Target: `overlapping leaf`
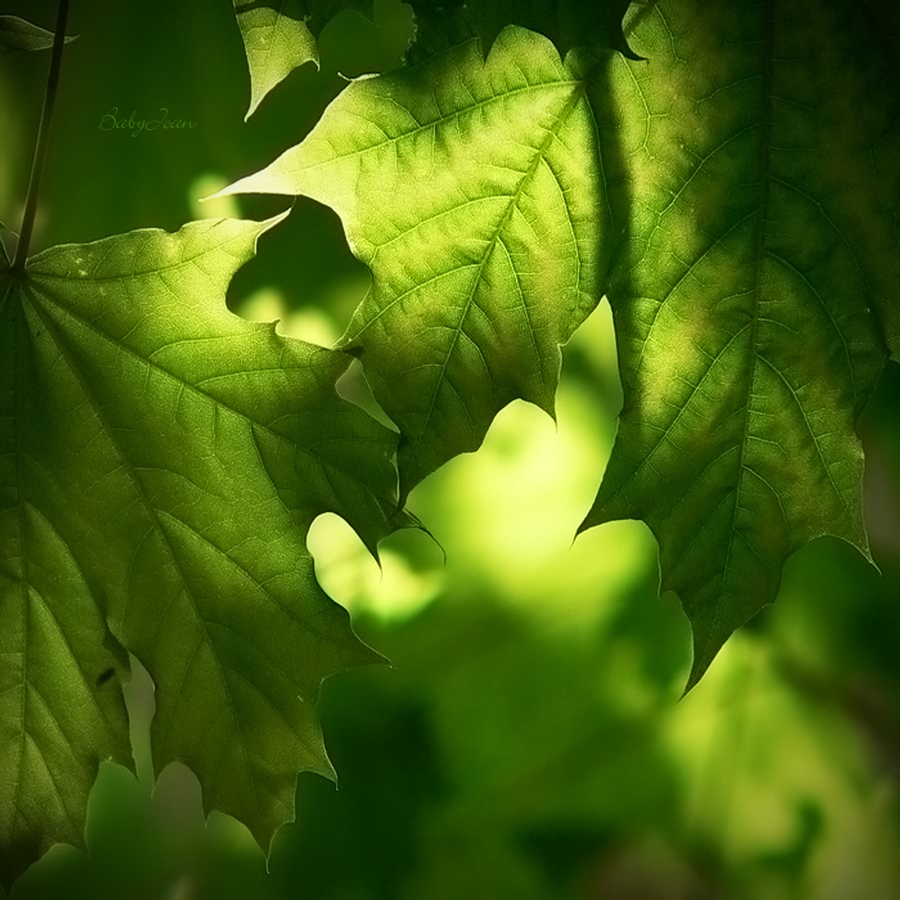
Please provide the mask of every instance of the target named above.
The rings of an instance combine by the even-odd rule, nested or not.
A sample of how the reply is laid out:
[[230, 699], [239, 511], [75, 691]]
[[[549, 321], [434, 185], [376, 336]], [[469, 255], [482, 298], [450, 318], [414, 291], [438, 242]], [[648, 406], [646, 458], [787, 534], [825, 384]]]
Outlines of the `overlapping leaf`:
[[342, 343], [360, 354], [376, 397], [401, 429], [400, 470], [402, 494], [454, 454], [478, 447], [496, 411], [520, 396], [552, 413], [560, 361], [559, 347], [601, 298], [607, 263], [608, 210], [594, 117], [585, 95], [586, 60], [573, 53], [564, 64], [547, 38], [513, 27], [501, 34], [485, 61], [474, 38], [395, 73], [355, 81], [334, 101], [307, 139], [257, 174], [239, 181], [226, 191], [302, 194], [331, 205], [341, 217], [352, 249], [373, 271], [373, 287], [357, 311]]
[[[5, 15], [0, 15], [0, 56], [16, 51], [35, 51], [48, 49], [53, 46], [54, 34], [17, 16]], [[67, 36], [64, 41], [68, 43], [76, 39], [76, 36]]]
[[246, 322], [227, 312], [223, 297], [233, 272], [252, 255], [257, 237], [273, 223], [208, 220], [187, 225], [176, 234], [146, 229], [88, 244], [58, 246], [29, 260], [26, 277], [0, 272], [0, 718], [0, 851], [6, 880], [54, 840], [79, 841], [88, 789], [101, 758], [129, 762], [127, 726], [114, 672], [122, 672], [121, 651], [106, 629], [152, 673], [158, 691], [152, 741], [157, 768], [180, 758], [198, 774], [207, 804], [245, 821], [265, 848], [277, 826], [292, 817], [295, 776], [300, 768], [330, 774], [315, 710], [321, 679], [338, 670], [378, 658], [353, 636], [346, 613], [318, 588], [305, 532], [317, 514], [333, 510], [352, 524], [370, 548], [401, 520], [395, 513], [394, 435], [338, 396], [333, 385], [347, 364], [347, 356], [278, 336], [272, 326]]
[[371, 18], [374, 0], [234, 0], [235, 12], [245, 48], [251, 79], [251, 98], [246, 118], [250, 117], [267, 94], [296, 68], [308, 62], [319, 63], [317, 37], [325, 25], [343, 9], [355, 9]]
[[886, 342], [897, 355], [900, 341], [900, 98], [896, 50], [897, 14], [887, 3], [807, 0], [753, 4], [663, 0], [643, 15], [632, 42], [649, 63], [610, 61], [610, 92], [594, 96], [601, 120], [611, 124], [602, 136], [618, 215], [628, 241], [610, 285], [626, 399], [617, 444], [586, 527], [622, 517], [645, 519], [660, 542], [663, 585], [678, 592], [695, 631], [695, 658], [690, 683], [696, 682], [732, 631], [775, 598], [782, 565], [789, 554], [818, 535], [835, 535], [868, 554], [862, 511], [862, 451], [854, 426], [886, 359]]

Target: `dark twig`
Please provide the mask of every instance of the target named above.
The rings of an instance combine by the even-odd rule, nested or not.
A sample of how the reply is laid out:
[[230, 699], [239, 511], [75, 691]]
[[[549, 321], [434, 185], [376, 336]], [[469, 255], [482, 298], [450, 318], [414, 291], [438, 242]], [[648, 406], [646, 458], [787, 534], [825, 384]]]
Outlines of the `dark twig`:
[[24, 273], [26, 258], [34, 226], [41, 180], [49, 144], [49, 131], [58, 85], [69, 5], [69, 0], [60, 0], [58, 8], [57, 19], [47, 84], [30, 177], [23, 219], [14, 261], [12, 267], [12, 272]]

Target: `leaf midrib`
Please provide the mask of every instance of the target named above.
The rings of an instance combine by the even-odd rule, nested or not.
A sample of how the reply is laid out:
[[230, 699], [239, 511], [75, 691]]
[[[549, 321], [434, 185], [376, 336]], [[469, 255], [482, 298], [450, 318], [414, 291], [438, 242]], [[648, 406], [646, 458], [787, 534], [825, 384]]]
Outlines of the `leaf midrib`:
[[541, 143], [535, 150], [534, 157], [528, 168], [524, 173], [514, 193], [510, 195], [503, 213], [495, 226], [489, 243], [484, 252], [472, 279], [472, 286], [461, 313], [439, 373], [436, 379], [429, 406], [415, 440], [421, 440], [431, 420], [450, 360], [453, 355], [465, 322], [481, 281], [484, 270], [498, 243], [503, 230], [520, 201], [527, 184], [532, 180], [563, 124], [573, 112], [585, 95], [586, 85], [585, 81], [574, 81], [575, 88], [567, 99]]
[[[178, 575], [184, 594], [188, 598], [190, 607], [201, 629], [203, 637], [192, 653], [192, 659], [201, 643], [206, 642], [210, 649], [212, 658], [220, 679], [237, 735], [243, 735], [235, 702], [222, 665], [215, 650], [215, 645], [183, 569], [182, 564], [160, 520], [158, 511], [151, 502], [143, 483], [134, 470], [132, 464], [120, 446], [86, 383], [80, 370], [73, 360], [65, 343], [57, 334], [56, 324], [47, 318], [33, 298], [29, 297], [30, 305], [45, 327], [48, 334], [52, 334], [58, 351], [66, 361], [115, 451], [129, 475], [130, 480], [155, 528]], [[260, 818], [260, 805], [248, 749], [244, 740], [239, 736], [238, 741], [244, 760], [244, 764], [256, 808], [257, 817]], [[26, 297], [27, 291], [23, 289], [22, 294]], [[178, 692], [185, 686], [183, 681]], [[187, 676], [188, 668], [185, 672], [185, 681]]]
[[[464, 114], [520, 94], [556, 88], [574, 87], [583, 91], [585, 83], [582, 79], [560, 79], [542, 83], [532, 84], [498, 93], [484, 100], [468, 104], [400, 134], [343, 154], [334, 154], [318, 162], [302, 166], [302, 171], [309, 170], [368, 153], [410, 138], [422, 132], [450, 122]], [[379, 101], [384, 99], [397, 102], [393, 97], [378, 96]], [[256, 179], [254, 174], [240, 181]], [[239, 180], [233, 187], [241, 185]], [[285, 155], [294, 152], [289, 150]], [[299, 150], [302, 144], [294, 150]]]
[[[321, 457], [310, 448], [296, 442], [291, 438], [254, 419], [248, 414], [199, 387], [196, 383], [189, 382], [128, 346], [120, 343], [97, 327], [95, 323], [75, 312], [71, 307], [61, 303], [48, 292], [42, 291], [39, 296], [47, 301], [108, 343], [156, 371], [171, 379], [181, 386], [221, 408], [229, 411], [245, 422], [252, 428], [257, 428], [313, 459], [319, 465], [330, 469], [347, 477], [368, 491], [368, 486], [358, 480], [357, 475]], [[244, 373], [232, 372], [220, 377], [233, 377]], [[157, 274], [153, 271], [148, 273], [144, 277]], [[196, 263], [196, 257], [186, 261]], [[198, 258], [204, 254], [198, 254]]]
[[695, 658], [705, 662], [710, 644], [720, 621], [732, 556], [737, 536], [737, 520], [744, 481], [746, 452], [751, 430], [751, 406], [759, 362], [759, 311], [767, 234], [766, 224], [770, 196], [771, 140], [773, 114], [772, 103], [772, 85], [774, 73], [775, 27], [775, 0], [765, 0], [763, 8], [763, 47], [764, 63], [760, 87], [762, 114], [759, 156], [757, 164], [760, 173], [761, 195], [758, 207], [754, 254], [755, 277], [748, 349], [750, 361], [750, 373], [744, 410], [744, 423], [737, 464], [738, 475], [726, 554], [722, 569], [720, 588], [716, 593], [710, 625], [707, 629], [702, 647], [695, 650]]
[[[107, 237], [85, 244], [74, 243], [60, 244], [42, 251], [28, 259], [28, 274], [33, 281], [48, 279], [91, 284], [99, 282], [126, 281], [152, 276], [161, 272], [184, 267], [213, 252], [208, 249], [202, 249], [190, 256], [184, 256], [174, 262], [157, 265], [150, 269], [109, 276], [96, 276], [96, 271], [106, 259], [114, 245], [116, 237]], [[109, 244], [106, 254], [94, 266], [94, 272], [89, 276], [81, 276], [75, 277], [69, 274], [64, 275], [34, 267], [35, 263], [45, 262], [57, 256], [97, 247], [104, 244]], [[179, 232], [172, 233], [160, 228], [145, 228], [129, 232], [127, 237], [140, 237], [144, 239], [144, 244], [139, 251], [131, 255], [136, 258], [152, 238], [173, 239]], [[212, 250], [223, 250], [235, 243], [246, 241], [248, 235], [238, 234], [219, 243]], [[210, 223], [204, 234], [209, 235], [217, 228], [231, 220], [223, 217]]]

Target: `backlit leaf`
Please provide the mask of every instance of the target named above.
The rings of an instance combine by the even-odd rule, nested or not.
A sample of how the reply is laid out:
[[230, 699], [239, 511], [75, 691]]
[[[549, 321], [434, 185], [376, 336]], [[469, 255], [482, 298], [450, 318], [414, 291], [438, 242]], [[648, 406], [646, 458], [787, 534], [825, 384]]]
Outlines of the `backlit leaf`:
[[178, 758], [197, 772], [207, 806], [236, 815], [266, 849], [276, 827], [292, 818], [296, 772], [306, 770], [331, 775], [315, 709], [321, 679], [341, 669], [379, 659], [354, 637], [347, 614], [319, 588], [304, 537], [315, 516], [331, 510], [347, 520], [370, 548], [403, 520], [395, 512], [394, 435], [338, 395], [334, 386], [349, 357], [277, 335], [272, 325], [246, 322], [226, 310], [223, 296], [235, 269], [252, 256], [258, 236], [275, 222], [207, 220], [186, 225], [177, 234], [145, 229], [89, 244], [57, 246], [30, 259], [25, 276], [0, 273], [0, 531], [0, 724], [0, 838], [6, 879], [53, 841], [79, 842], [88, 790], [100, 758], [129, 762], [127, 732], [120, 694], [108, 671], [123, 672], [105, 627], [146, 666], [157, 686], [152, 748], [157, 769]]
[[485, 61], [474, 38], [395, 73], [353, 81], [333, 102], [309, 137], [261, 172], [239, 181], [224, 191], [305, 195], [332, 206], [341, 216], [351, 248], [373, 271], [373, 287], [356, 312], [342, 343], [361, 355], [374, 395], [401, 429], [400, 470], [402, 494], [456, 453], [478, 448], [496, 411], [520, 396], [552, 413], [560, 363], [560, 347], [601, 298], [607, 263], [608, 212], [595, 120], [585, 94], [588, 59], [572, 53], [565, 65], [547, 38], [513, 27], [501, 34]]
[[695, 657], [689, 684], [696, 683], [731, 632], [775, 599], [785, 558], [821, 534], [842, 538], [869, 556], [862, 512], [862, 450], [854, 426], [887, 358], [886, 342], [896, 356], [900, 347], [900, 102], [896, 48], [897, 16], [886, 3], [806, 0], [752, 4], [664, 0], [641, 13], [632, 44], [650, 62], [609, 61], [610, 91], [595, 97], [610, 174], [616, 224], [625, 230], [626, 245], [610, 284], [625, 399], [617, 442], [596, 501], [583, 527], [621, 518], [643, 518], [659, 540], [663, 586], [678, 592], [694, 630]]
[[236, 17], [245, 47], [251, 79], [251, 101], [245, 118], [249, 118], [267, 94], [295, 69], [307, 62], [319, 63], [316, 39], [327, 22], [344, 9], [355, 9], [371, 17], [373, 0], [234, 0]]

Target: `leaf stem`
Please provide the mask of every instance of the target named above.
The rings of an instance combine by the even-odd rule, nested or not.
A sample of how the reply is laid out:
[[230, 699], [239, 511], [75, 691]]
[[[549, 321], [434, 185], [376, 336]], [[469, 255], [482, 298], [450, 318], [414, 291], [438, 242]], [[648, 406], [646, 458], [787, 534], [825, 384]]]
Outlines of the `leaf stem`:
[[49, 144], [49, 130], [57, 92], [65, 36], [69, 5], [69, 0], [59, 0], [53, 47], [47, 83], [26, 199], [24, 214], [12, 271], [20, 274], [24, 273], [27, 254], [33, 230], [41, 181]]

